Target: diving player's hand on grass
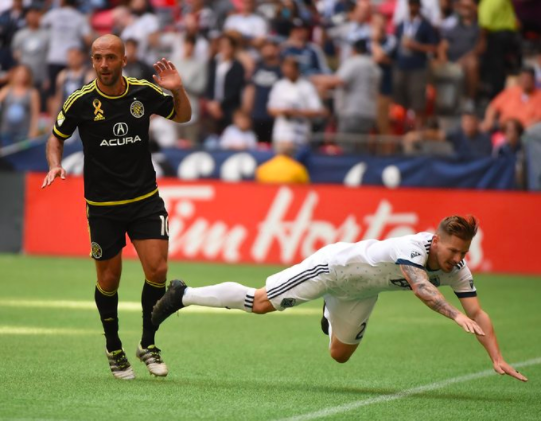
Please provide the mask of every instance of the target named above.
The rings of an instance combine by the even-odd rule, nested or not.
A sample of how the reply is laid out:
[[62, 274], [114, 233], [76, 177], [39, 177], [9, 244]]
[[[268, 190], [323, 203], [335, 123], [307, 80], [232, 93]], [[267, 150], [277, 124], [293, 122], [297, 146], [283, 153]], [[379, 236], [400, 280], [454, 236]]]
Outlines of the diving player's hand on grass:
[[517, 379], [521, 381], [526, 382], [528, 381], [528, 379], [517, 371], [507, 363], [505, 361], [501, 360], [502, 361], [497, 361], [493, 362], [493, 365], [494, 369], [498, 374], [503, 375], [508, 375]]
[[467, 332], [477, 334], [475, 335], [485, 336], [485, 333], [477, 323], [462, 313], [458, 313], [454, 320], [461, 327]]
[[157, 75], [153, 75], [155, 82], [163, 88], [172, 91], [176, 91], [182, 88], [182, 80], [177, 70], [173, 64], [169, 61], [163, 58], [153, 65]]
[[50, 169], [45, 178], [41, 187], [42, 188], [48, 187], [49, 186], [54, 182], [55, 178], [60, 177], [63, 181], [66, 177], [66, 170], [61, 167], [52, 167], [54, 168]]

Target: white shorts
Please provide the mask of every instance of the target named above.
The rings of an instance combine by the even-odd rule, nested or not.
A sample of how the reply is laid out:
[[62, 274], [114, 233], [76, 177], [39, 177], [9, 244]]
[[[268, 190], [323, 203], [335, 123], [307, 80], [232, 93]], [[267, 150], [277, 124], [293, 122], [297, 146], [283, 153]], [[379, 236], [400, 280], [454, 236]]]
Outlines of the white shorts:
[[325, 316], [329, 321], [333, 333], [338, 340], [345, 344], [358, 344], [362, 340], [367, 323], [377, 300], [377, 296], [362, 299], [348, 300], [334, 296], [330, 287], [334, 284], [333, 279], [335, 275], [330, 273], [329, 265], [321, 257], [312, 255], [301, 263], [286, 269], [267, 278], [266, 283], [266, 290], [268, 299], [276, 310], [281, 311], [324, 296], [325, 303]]
[[325, 310], [324, 314], [329, 322], [332, 333], [341, 343], [353, 345], [360, 343], [365, 333], [368, 321], [374, 307], [377, 301], [378, 295], [360, 300], [345, 301], [334, 296], [327, 294], [324, 296], [325, 304]]
[[268, 299], [276, 310], [281, 311], [321, 297], [327, 293], [328, 289], [328, 283], [331, 279], [329, 265], [325, 263], [320, 259], [316, 259], [311, 256], [302, 262], [268, 277], [266, 281], [266, 290]]

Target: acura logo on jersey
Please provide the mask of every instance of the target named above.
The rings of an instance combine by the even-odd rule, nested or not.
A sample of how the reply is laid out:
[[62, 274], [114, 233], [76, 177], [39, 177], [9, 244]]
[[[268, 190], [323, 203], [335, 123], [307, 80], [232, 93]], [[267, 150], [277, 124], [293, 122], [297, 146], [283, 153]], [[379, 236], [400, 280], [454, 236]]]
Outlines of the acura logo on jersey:
[[126, 123], [120, 122], [121, 123], [116, 123], [113, 127], [113, 132], [116, 137], [125, 136], [128, 132], [128, 126]]

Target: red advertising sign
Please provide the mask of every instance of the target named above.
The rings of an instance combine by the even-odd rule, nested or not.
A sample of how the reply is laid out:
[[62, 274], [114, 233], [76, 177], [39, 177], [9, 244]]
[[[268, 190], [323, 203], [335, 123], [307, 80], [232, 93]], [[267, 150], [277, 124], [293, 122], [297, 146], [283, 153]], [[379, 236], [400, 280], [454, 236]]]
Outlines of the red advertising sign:
[[[472, 244], [468, 258], [469, 265], [474, 271], [541, 274], [541, 267], [536, 264], [538, 256], [534, 241], [541, 237], [541, 195], [529, 193], [413, 189], [351, 188], [340, 186], [275, 186], [250, 183], [195, 182], [190, 183], [172, 180], [160, 180], [160, 194], [165, 201], [169, 214], [170, 254], [171, 259], [290, 264], [296, 263], [326, 244], [340, 241], [353, 242], [371, 238], [381, 239], [424, 231], [433, 231], [443, 217], [453, 214], [472, 214], [480, 218], [481, 228]], [[57, 180], [50, 188], [43, 190], [39, 188], [44, 175], [31, 173], [27, 178], [27, 191], [24, 244], [26, 252], [33, 254], [89, 255], [89, 241], [85, 215], [82, 179], [70, 176], [66, 181]], [[136, 256], [130, 244], [123, 253], [127, 256]]]

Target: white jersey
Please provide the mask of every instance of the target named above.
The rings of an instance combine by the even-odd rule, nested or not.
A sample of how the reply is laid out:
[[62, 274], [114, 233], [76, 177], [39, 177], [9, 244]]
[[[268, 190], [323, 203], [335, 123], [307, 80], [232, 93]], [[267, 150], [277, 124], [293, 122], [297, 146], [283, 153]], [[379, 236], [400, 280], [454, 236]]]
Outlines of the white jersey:
[[423, 232], [417, 234], [383, 240], [367, 240], [356, 243], [337, 243], [324, 247], [313, 255], [314, 261], [328, 266], [329, 276], [327, 286], [331, 294], [342, 299], [359, 299], [376, 296], [382, 291], [411, 290], [410, 286], [400, 270], [400, 265], [410, 265], [427, 270], [430, 281], [435, 286], [447, 285], [451, 287], [459, 298], [476, 296], [476, 289], [473, 283], [472, 275], [464, 260], [459, 263], [449, 274], [440, 270], [431, 271], [426, 267], [433, 234]]

